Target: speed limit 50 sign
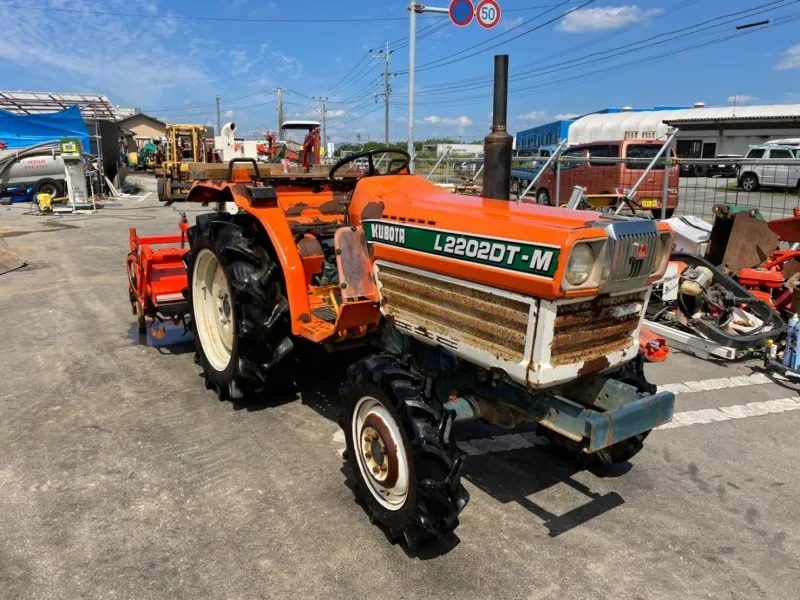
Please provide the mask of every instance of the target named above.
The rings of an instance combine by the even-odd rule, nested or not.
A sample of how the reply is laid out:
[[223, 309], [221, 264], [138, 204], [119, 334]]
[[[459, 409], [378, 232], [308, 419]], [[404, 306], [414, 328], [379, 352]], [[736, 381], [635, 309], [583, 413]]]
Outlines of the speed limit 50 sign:
[[481, 0], [477, 6], [475, 13], [476, 19], [482, 28], [489, 29], [493, 28], [499, 24], [501, 17], [501, 10], [497, 0]]

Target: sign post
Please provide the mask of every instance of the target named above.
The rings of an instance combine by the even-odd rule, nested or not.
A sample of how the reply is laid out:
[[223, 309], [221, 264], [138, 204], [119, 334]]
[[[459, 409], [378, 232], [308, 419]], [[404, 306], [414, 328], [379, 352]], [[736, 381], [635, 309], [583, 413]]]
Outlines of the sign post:
[[432, 7], [421, 4], [415, 0], [411, 0], [408, 6], [410, 15], [409, 28], [409, 56], [408, 79], [408, 152], [411, 157], [409, 169], [412, 174], [415, 170], [414, 131], [415, 75], [416, 47], [416, 20], [417, 14], [425, 13], [448, 14], [452, 23], [459, 27], [466, 27], [476, 18], [481, 27], [488, 29], [494, 28], [499, 24], [501, 16], [501, 10], [497, 0], [481, 0], [476, 9], [471, 0], [451, 0], [448, 8]]
[[475, 11], [477, 20], [480, 26], [486, 29], [491, 29], [495, 27], [499, 24], [501, 17], [501, 10], [497, 0], [481, 0]]

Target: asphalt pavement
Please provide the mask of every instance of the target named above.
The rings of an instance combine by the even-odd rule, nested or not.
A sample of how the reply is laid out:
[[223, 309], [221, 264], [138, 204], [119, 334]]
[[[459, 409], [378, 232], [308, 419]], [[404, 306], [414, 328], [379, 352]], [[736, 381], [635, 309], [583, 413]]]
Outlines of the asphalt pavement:
[[459, 427], [455, 433], [469, 455], [464, 482], [472, 497], [455, 534], [430, 551], [415, 553], [391, 544], [354, 501], [341, 455], [343, 437], [334, 420], [338, 410], [337, 391], [348, 357], [323, 355], [302, 365], [301, 383], [246, 407], [220, 401], [204, 388], [187, 339], [175, 328], [163, 341], [139, 340], [128, 300], [125, 270], [129, 226], [146, 235], [176, 233], [179, 209], [194, 214], [202, 207], [163, 207], [151, 197], [125, 200], [96, 214], [56, 218], [26, 215], [27, 206], [0, 207], [0, 228], [11, 247], [29, 261], [29, 267], [0, 276], [1, 364], [0, 395], [0, 599], [136, 598], [478, 598], [573, 599], [796, 598], [800, 565], [800, 485], [796, 476], [799, 457], [794, 428], [800, 426], [800, 392], [787, 382], [765, 378], [754, 363], [713, 363], [674, 352], [666, 363], [647, 365], [648, 377], [677, 391], [675, 425], [651, 433], [641, 454], [609, 474], [577, 469], [535, 438], [491, 427]]

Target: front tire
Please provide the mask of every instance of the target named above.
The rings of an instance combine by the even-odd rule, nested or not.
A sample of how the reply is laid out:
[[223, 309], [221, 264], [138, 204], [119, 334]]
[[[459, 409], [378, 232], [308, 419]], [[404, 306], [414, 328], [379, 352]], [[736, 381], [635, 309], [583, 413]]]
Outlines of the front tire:
[[546, 188], [542, 188], [537, 191], [536, 199], [538, 204], [543, 205], [549, 205], [551, 204], [548, 190]]
[[184, 257], [189, 281], [188, 300], [196, 348], [196, 361], [202, 368], [207, 389], [215, 390], [220, 400], [244, 398], [263, 390], [271, 380], [276, 365], [293, 350], [293, 342], [289, 336], [288, 305], [281, 286], [282, 274], [277, 262], [267, 252], [267, 242], [259, 236], [247, 219], [238, 219], [226, 213], [198, 216], [196, 225], [187, 230], [192, 250]]
[[348, 369], [348, 383], [343, 386], [344, 409], [342, 423], [347, 445], [347, 461], [356, 479], [354, 490], [357, 497], [365, 506], [371, 522], [382, 524], [392, 541], [405, 540], [409, 547], [427, 544], [445, 537], [457, 527], [459, 514], [467, 504], [469, 496], [459, 479], [463, 456], [449, 436], [453, 415], [427, 398], [418, 381], [390, 355], [376, 355], [359, 361]]
[[161, 177], [157, 179], [157, 197], [160, 202], [165, 202], [170, 198], [167, 198], [165, 191], [165, 179]]
[[748, 173], [743, 176], [740, 181], [740, 185], [743, 190], [747, 192], [753, 192], [757, 190], [759, 186], [758, 178], [754, 174]]

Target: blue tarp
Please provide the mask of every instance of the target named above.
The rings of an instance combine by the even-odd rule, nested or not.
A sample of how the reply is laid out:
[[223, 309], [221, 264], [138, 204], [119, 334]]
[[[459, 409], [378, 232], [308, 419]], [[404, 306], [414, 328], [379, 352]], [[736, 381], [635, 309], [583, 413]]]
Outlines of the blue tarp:
[[47, 141], [60, 139], [64, 137], [80, 137], [84, 152], [90, 152], [90, 138], [78, 106], [76, 105], [59, 112], [48, 114], [19, 115], [0, 109], [0, 141], [4, 142], [9, 149], [23, 148]]

